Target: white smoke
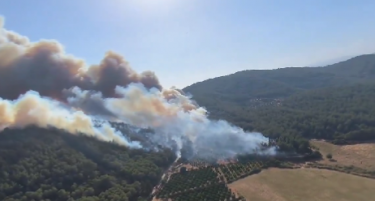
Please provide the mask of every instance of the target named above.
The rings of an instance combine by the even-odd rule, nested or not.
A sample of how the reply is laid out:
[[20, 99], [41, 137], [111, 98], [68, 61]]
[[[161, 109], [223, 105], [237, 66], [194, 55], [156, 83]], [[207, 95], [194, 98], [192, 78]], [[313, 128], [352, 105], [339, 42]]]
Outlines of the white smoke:
[[22, 128], [31, 125], [35, 125], [44, 128], [51, 126], [68, 131], [69, 133], [76, 134], [80, 133], [95, 137], [104, 141], [110, 141], [133, 148], [141, 148], [140, 143], [138, 142], [128, 142], [124, 136], [109, 125], [109, 123], [103, 123], [99, 126], [95, 126], [92, 118], [81, 111], [75, 111], [59, 102], [46, 97], [41, 97], [37, 92], [29, 91], [14, 101], [5, 100], [0, 98], [0, 129], [8, 128]]
[[117, 98], [103, 98], [98, 92], [97, 94], [75, 88], [70, 91], [76, 95], [68, 99], [72, 105], [76, 105], [81, 102], [80, 98], [84, 98], [88, 102], [91, 98], [87, 95], [91, 93], [92, 101], [100, 98], [101, 102], [110, 113], [115, 115], [122, 122], [142, 128], [151, 128], [155, 133], [155, 135], [150, 135], [150, 139], [153, 143], [169, 147], [172, 139], [175, 142], [179, 150], [183, 149], [185, 139], [190, 140], [194, 154], [197, 155], [204, 153], [210, 155], [215, 155], [223, 157], [232, 157], [238, 154], [261, 153], [273, 154], [273, 149], [261, 150], [260, 145], [264, 143], [268, 143], [268, 139], [259, 133], [252, 133], [244, 132], [241, 128], [234, 126], [223, 120], [215, 121], [209, 119], [204, 108], [199, 107], [193, 110], [185, 111], [177, 99], [166, 100], [161, 91], [155, 88], [148, 90], [141, 84], [131, 84], [126, 87], [117, 87], [115, 91], [119, 97]]

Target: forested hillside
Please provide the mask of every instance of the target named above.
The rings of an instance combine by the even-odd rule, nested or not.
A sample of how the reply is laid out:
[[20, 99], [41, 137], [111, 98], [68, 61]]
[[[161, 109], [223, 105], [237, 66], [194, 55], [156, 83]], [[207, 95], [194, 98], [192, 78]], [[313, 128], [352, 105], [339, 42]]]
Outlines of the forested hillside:
[[100, 141], [90, 137], [73, 135], [54, 129], [44, 129], [32, 127], [12, 130], [7, 129], [0, 133], [0, 200], [5, 201], [19, 200], [28, 201], [48, 201], [67, 201], [71, 200], [82, 201], [97, 201], [124, 200], [135, 201], [146, 200], [153, 188], [159, 181], [163, 172], [176, 159], [173, 152], [166, 150], [157, 153], [140, 150], [131, 150], [126, 147]]
[[298, 149], [299, 143], [294, 142], [293, 139], [308, 138], [321, 138], [331, 140], [337, 143], [345, 143], [352, 141], [375, 140], [375, 55], [363, 55], [349, 60], [325, 67], [287, 68], [283, 69], [255, 71], [245, 71], [226, 76], [205, 81], [193, 85], [184, 89], [185, 92], [191, 93], [198, 104], [205, 106], [210, 113], [211, 118], [218, 118], [225, 119], [248, 130], [256, 130], [274, 138], [278, 138], [287, 143], [281, 145], [286, 149]]
[[186, 92], [192, 93], [194, 97], [201, 105], [210, 106], [213, 100], [218, 99], [227, 103], [246, 104], [249, 99], [260, 98], [276, 98], [287, 97], [293, 94], [306, 90], [330, 87], [346, 86], [358, 83], [363, 83], [370, 82], [375, 80], [375, 54], [359, 56], [339, 63], [324, 67], [298, 67], [284, 68], [273, 70], [249, 70], [239, 72], [229, 75], [211, 79], [194, 84], [183, 89]]

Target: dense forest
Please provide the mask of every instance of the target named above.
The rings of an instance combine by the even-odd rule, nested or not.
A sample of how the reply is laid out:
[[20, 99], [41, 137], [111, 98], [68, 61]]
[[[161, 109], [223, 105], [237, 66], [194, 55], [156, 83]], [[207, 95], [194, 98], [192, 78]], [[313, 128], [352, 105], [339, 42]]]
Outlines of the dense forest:
[[0, 200], [5, 201], [48, 201], [121, 201], [135, 201], [146, 200], [153, 188], [159, 181], [163, 173], [175, 159], [174, 153], [168, 150], [163, 150], [158, 153], [141, 150], [134, 150], [112, 143], [104, 142], [82, 135], [72, 135], [56, 129], [44, 129], [33, 127], [22, 129], [6, 129], [0, 133]]
[[191, 93], [196, 101], [207, 108], [212, 119], [224, 119], [249, 131], [258, 131], [272, 138], [276, 139], [282, 149], [287, 151], [308, 152], [308, 144], [307, 139], [315, 138], [331, 140], [335, 143], [342, 144], [357, 141], [375, 140], [375, 55], [363, 55], [349, 60], [325, 67], [288, 68], [274, 70], [246, 71], [201, 82], [184, 89], [185, 92]]

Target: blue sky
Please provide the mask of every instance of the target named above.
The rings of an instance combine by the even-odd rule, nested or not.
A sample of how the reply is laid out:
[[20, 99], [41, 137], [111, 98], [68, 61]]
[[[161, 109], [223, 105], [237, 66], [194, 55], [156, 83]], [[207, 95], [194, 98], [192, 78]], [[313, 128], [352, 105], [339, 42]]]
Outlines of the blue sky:
[[84, 59], [90, 64], [98, 63], [107, 50], [113, 50], [123, 55], [136, 71], [153, 70], [165, 87], [176, 86], [181, 88], [196, 82], [246, 69], [268, 69], [293, 66], [321, 65], [365, 53], [375, 53], [375, 1], [370, 0], [175, 0], [65, 0], [0, 0], [0, 15], [5, 18], [5, 27], [28, 37], [33, 41], [44, 39], [55, 39], [61, 42], [68, 53]]

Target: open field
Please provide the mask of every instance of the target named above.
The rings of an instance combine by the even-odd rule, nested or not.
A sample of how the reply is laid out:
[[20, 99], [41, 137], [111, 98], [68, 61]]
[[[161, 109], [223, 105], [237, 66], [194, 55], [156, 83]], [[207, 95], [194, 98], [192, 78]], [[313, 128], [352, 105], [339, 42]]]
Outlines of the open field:
[[[164, 180], [153, 192], [154, 200], [165, 200], [169, 199], [187, 201], [206, 200], [231, 200], [235, 201], [244, 200], [274, 201], [305, 200], [333, 200], [352, 201], [370, 200], [375, 194], [374, 188], [375, 184], [375, 177], [374, 173], [375, 167], [375, 157], [371, 155], [375, 150], [375, 144], [364, 144], [337, 146], [324, 141], [313, 141], [311, 142], [323, 155], [325, 159], [317, 161], [309, 161], [301, 163], [276, 163], [272, 160], [248, 160], [220, 161], [216, 164], [212, 164], [202, 161], [190, 161], [187, 163], [177, 163], [170, 168], [171, 170], [167, 172]], [[327, 153], [332, 153], [334, 161], [329, 160], [325, 157]], [[280, 167], [289, 168], [295, 169], [280, 169]]]
[[[335, 165], [335, 164], [343, 166], [353, 166], [361, 168], [366, 170], [375, 171], [375, 143], [358, 144], [352, 145], [336, 145], [323, 141], [311, 140], [311, 144], [318, 148], [322, 154], [324, 158], [320, 163], [331, 165]], [[325, 155], [331, 153], [335, 162], [332, 162], [327, 159]]]
[[340, 201], [362, 201], [372, 200], [375, 196], [375, 192], [374, 188], [375, 184], [375, 180], [338, 172], [334, 171], [307, 168], [299, 169], [283, 169], [271, 168], [267, 170], [263, 170], [260, 174], [250, 176], [239, 180], [229, 185], [230, 188], [238, 192], [248, 200], [253, 201], [301, 201], [299, 200], [312, 201], [331, 200]]

